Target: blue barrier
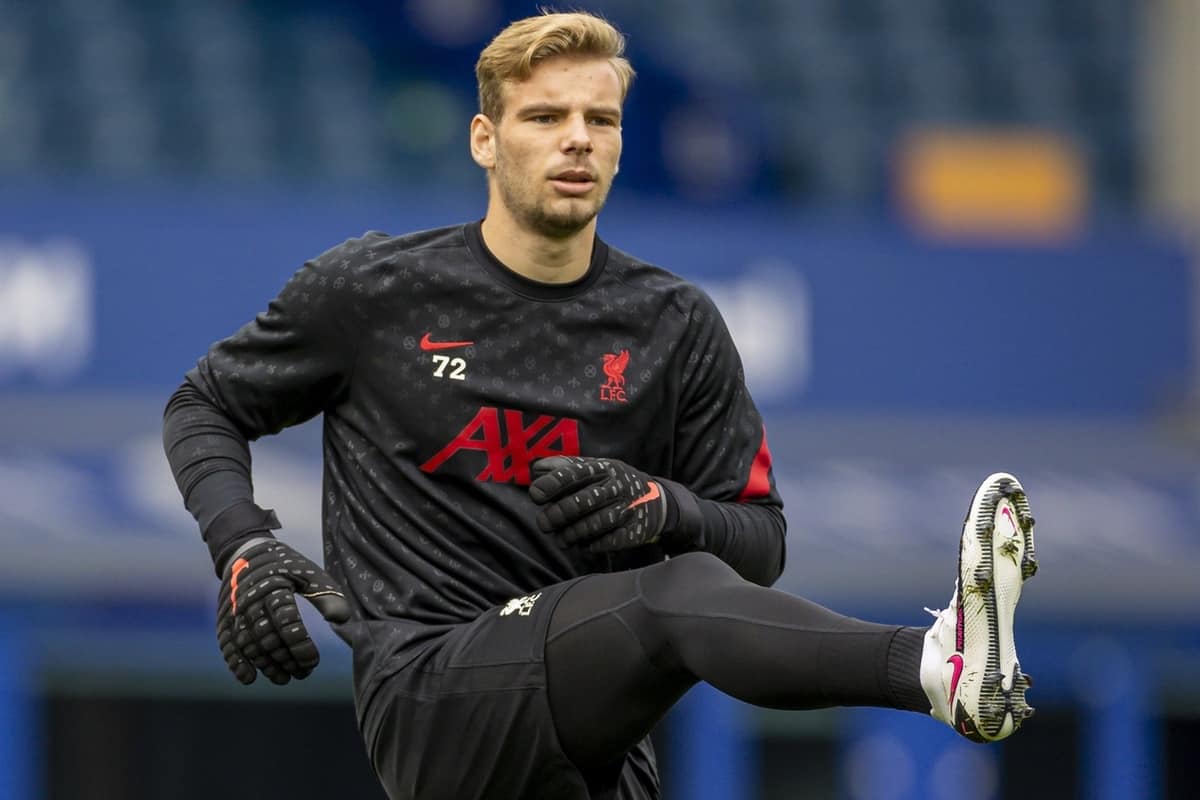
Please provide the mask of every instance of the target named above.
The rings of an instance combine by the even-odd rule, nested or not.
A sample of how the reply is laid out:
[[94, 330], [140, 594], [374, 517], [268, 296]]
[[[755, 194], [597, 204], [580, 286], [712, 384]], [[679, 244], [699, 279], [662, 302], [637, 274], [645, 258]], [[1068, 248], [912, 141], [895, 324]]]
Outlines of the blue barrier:
[[664, 779], [668, 796], [698, 800], [741, 800], [757, 796], [755, 749], [749, 737], [743, 705], [706, 684], [698, 684], [680, 701], [671, 714], [669, 773]]
[[[1053, 247], [941, 247], [887, 226], [799, 220], [787, 208], [721, 208], [720, 219], [684, 207], [622, 198], [606, 211], [599, 231], [613, 245], [746, 302], [728, 312], [752, 374], [803, 374], [800, 383], [760, 394], [760, 404], [782, 410], [985, 412], [1132, 415], [1154, 412], [1171, 392], [1187, 385], [1190, 269], [1184, 246], [1140, 231], [1099, 231]], [[48, 308], [56, 313], [29, 314], [17, 330], [0, 325], [0, 385], [17, 388], [169, 390], [212, 340], [227, 335], [263, 308], [302, 261], [370, 228], [398, 233], [478, 218], [481, 209], [469, 198], [262, 192], [111, 191], [80, 188], [70, 192], [0, 190], [0, 321], [5, 308]], [[996, 365], [1010, 358], [1020, 365], [1020, 380], [996, 380]], [[79, 358], [46, 375], [46, 361], [65, 353]], [[91, 350], [78, 325], [93, 320]]]
[[40, 739], [38, 717], [34, 708], [33, 673], [30, 663], [29, 642], [19, 625], [0, 616], [0, 800], [33, 800], [39, 796], [36, 769], [39, 762]]
[[965, 797], [975, 800], [994, 800], [1000, 796], [1001, 784], [995, 748], [981, 747], [960, 737], [947, 727], [922, 714], [863, 708], [849, 711], [842, 741], [842, 760], [839, 770], [841, 796], [847, 800], [936, 800]]
[[1117, 640], [1097, 637], [1083, 642], [1077, 650], [1075, 678], [1079, 688], [1080, 700], [1088, 710], [1085, 717], [1088, 734], [1084, 742], [1085, 773], [1084, 778], [1085, 796], [1097, 800], [1152, 800], [1161, 796], [1162, 754], [1161, 740], [1152, 718], [1153, 710], [1150, 697], [1153, 687], [1139, 671], [1131, 647]]

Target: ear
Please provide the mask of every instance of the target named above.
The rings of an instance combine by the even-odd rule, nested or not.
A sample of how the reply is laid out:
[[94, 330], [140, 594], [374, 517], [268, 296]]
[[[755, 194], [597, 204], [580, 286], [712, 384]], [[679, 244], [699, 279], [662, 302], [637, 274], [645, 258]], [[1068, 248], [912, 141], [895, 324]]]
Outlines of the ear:
[[490, 118], [482, 114], [476, 114], [472, 119], [470, 125], [470, 145], [472, 157], [477, 164], [485, 169], [493, 169], [496, 163], [495, 150], [496, 136], [495, 125]]

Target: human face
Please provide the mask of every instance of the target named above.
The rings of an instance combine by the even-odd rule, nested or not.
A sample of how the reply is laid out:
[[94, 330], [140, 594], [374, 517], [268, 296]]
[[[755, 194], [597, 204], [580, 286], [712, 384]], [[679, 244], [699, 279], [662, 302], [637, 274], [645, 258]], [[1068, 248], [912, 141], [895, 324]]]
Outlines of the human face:
[[591, 225], [603, 205], [616, 172], [621, 150], [621, 86], [615, 71], [605, 58], [560, 56], [540, 62], [526, 81], [507, 83], [503, 88], [503, 113], [498, 123], [478, 114], [472, 123], [472, 150], [476, 161], [489, 170], [489, 216], [496, 212], [525, 230], [551, 238], [567, 238]]

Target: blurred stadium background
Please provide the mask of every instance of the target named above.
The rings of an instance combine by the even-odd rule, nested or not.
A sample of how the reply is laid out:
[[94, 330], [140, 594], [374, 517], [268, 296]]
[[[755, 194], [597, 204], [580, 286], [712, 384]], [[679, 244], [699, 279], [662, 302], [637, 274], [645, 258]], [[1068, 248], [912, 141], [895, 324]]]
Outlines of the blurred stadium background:
[[[976, 482], [997, 468], [1021, 475], [1034, 502], [1044, 574], [1029, 586], [1018, 625], [1039, 714], [1016, 739], [995, 748], [972, 747], [918, 716], [861, 710], [798, 714], [762, 712], [696, 689], [660, 729], [668, 800], [979, 798], [1191, 798], [1200, 738], [1200, 402], [1200, 88], [1200, 2], [1185, 0], [586, 0], [628, 32], [639, 77], [628, 103], [622, 176], [600, 227], [607, 240], [703, 283], [727, 314], [767, 421], [792, 528], [785, 588], [858, 615], [917, 625], [949, 596], [958, 523]], [[406, 231], [481, 216], [484, 184], [465, 150], [476, 52], [500, 26], [537, 8], [509, 0], [0, 0], [0, 800], [379, 797], [354, 727], [345, 648], [326, 637], [323, 668], [300, 686], [240, 688], [226, 673], [212, 639], [214, 578], [161, 455], [158, 424], [163, 402], [205, 347], [259, 310], [303, 259], [364, 230]], [[310, 424], [255, 447], [259, 501], [280, 511], [289, 538], [318, 553], [318, 431]], [[256, 784], [255, 772], [269, 761], [292, 766]]]

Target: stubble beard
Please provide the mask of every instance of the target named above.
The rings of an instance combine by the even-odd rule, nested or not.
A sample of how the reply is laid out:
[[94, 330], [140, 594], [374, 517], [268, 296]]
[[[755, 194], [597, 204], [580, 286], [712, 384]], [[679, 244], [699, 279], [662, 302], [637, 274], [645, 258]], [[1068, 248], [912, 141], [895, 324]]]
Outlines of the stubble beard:
[[562, 210], [553, 208], [554, 201], [540, 198], [537, 185], [531, 183], [527, 191], [522, 191], [519, 180], [510, 180], [502, 169], [497, 169], [497, 184], [503, 203], [520, 225], [538, 234], [555, 239], [566, 239], [583, 230], [598, 214], [606, 201], [608, 187], [597, 184], [594, 191], [598, 194], [598, 199], [593, 201], [587, 198], [562, 198]]

